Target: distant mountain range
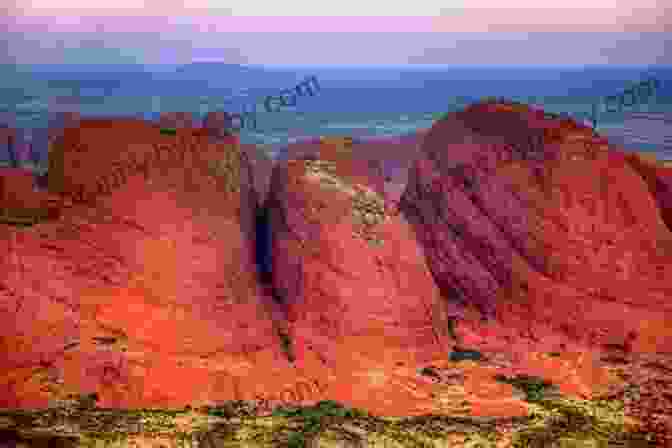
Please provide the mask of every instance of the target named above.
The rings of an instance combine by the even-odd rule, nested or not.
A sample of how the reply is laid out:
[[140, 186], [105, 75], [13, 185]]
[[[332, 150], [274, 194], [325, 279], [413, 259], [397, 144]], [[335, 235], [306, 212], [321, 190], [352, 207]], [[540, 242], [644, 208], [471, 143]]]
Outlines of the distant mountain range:
[[47, 82], [52, 88], [98, 88], [113, 89], [133, 84], [138, 85], [153, 81], [166, 82], [185, 82], [191, 86], [206, 84], [210, 87], [229, 87], [234, 89], [249, 88], [264, 88], [275, 89], [290, 88], [310, 74], [307, 70], [302, 73], [293, 69], [281, 68], [277, 69], [258, 66], [249, 66], [209, 61], [205, 62], [195, 62], [183, 65], [152, 65], [130, 64], [121, 65], [47, 64], [24, 65], [15, 67], [16, 74], [21, 78], [28, 74], [32, 80], [41, 84]]
[[278, 70], [257, 66], [246, 66], [238, 64], [229, 64], [218, 62], [195, 62], [189, 64], [177, 67], [172, 73], [165, 72], [161, 75], [174, 79], [200, 81], [204, 81], [216, 79], [224, 81], [224, 84], [230, 83], [229, 85], [237, 87], [256, 88], [270, 87], [268, 82], [271, 82], [279, 88], [291, 88], [298, 82], [304, 78], [309, 73], [304, 74], [286, 70]]

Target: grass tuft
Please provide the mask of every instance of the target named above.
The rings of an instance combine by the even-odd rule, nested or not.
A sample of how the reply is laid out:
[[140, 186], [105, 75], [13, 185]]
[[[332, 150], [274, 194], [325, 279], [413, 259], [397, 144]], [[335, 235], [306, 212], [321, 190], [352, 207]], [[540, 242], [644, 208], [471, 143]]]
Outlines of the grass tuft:
[[160, 131], [161, 134], [166, 135], [176, 135], [177, 131], [177, 129], [175, 128], [161, 128]]

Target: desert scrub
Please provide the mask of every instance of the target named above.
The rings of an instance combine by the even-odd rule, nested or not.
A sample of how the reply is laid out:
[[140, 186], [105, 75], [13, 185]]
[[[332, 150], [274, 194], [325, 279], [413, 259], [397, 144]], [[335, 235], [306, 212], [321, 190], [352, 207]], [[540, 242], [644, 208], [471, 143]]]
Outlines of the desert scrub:
[[384, 200], [380, 197], [372, 190], [360, 185], [354, 185], [355, 193], [352, 198], [352, 215], [356, 223], [356, 235], [364, 239], [371, 245], [379, 245], [384, 243], [376, 234], [374, 228], [375, 226], [384, 222], [386, 218]]
[[368, 414], [363, 411], [355, 409], [350, 409], [335, 401], [331, 400], [325, 400], [318, 402], [315, 406], [307, 407], [279, 407], [273, 412], [273, 416], [296, 417], [307, 420], [311, 422], [316, 422], [323, 418], [329, 417], [350, 418], [362, 417]]
[[25, 411], [15, 410], [0, 412], [0, 419], [4, 422], [3, 427], [21, 437], [30, 439], [31, 447], [33, 439], [41, 434], [62, 441], [66, 439], [78, 440], [76, 446], [110, 446], [110, 443], [117, 442], [115, 446], [127, 446], [129, 438], [134, 435], [174, 437], [180, 437], [182, 432], [186, 437], [194, 432], [206, 430], [209, 423], [192, 419], [190, 432], [179, 429], [177, 420], [189, 410], [110, 409], [92, 408], [89, 403], [84, 407], [77, 407], [82, 400], [95, 402], [95, 396], [73, 395], [70, 405], [53, 408]]
[[336, 166], [333, 162], [318, 160], [306, 160], [305, 164], [308, 177], [319, 181], [321, 186], [331, 189], [335, 189], [349, 195], [351, 199], [352, 216], [355, 226], [354, 235], [365, 240], [369, 245], [376, 246], [384, 243], [375, 232], [375, 226], [383, 222], [387, 219], [384, 200], [374, 191], [364, 186], [357, 184], [353, 186], [348, 185], [345, 181], [336, 175]]
[[306, 174], [308, 178], [318, 180], [321, 186], [330, 189], [351, 193], [351, 189], [336, 174], [336, 164], [333, 162], [319, 159], [315, 160], [307, 159], [305, 163]]
[[541, 401], [531, 405], [531, 420], [529, 425], [514, 434], [512, 448], [581, 447], [623, 446], [654, 447], [649, 442], [646, 435], [626, 429], [626, 420], [623, 403], [616, 400], [581, 400], [564, 398], [562, 399]]
[[353, 137], [320, 137], [320, 143], [336, 147], [336, 153], [350, 153], [352, 149], [353, 143]]
[[[406, 418], [393, 423], [389, 423], [379, 431], [400, 444], [394, 446], [423, 448], [428, 447], [455, 447], [478, 448], [496, 448], [498, 436], [497, 426], [494, 421], [479, 421], [465, 417], [455, 417], [431, 415], [426, 415]], [[446, 442], [447, 437], [451, 439], [450, 445]]]
[[557, 393], [557, 387], [543, 379], [535, 376], [521, 375], [511, 378], [501, 375], [496, 375], [495, 380], [507, 383], [525, 392], [526, 396], [525, 400], [529, 402], [538, 402], [544, 400], [549, 392]]
[[307, 441], [315, 437], [323, 430], [335, 423], [341, 424], [347, 419], [362, 418], [367, 416], [366, 412], [359, 410], [346, 408], [339, 403], [331, 400], [324, 400], [311, 407], [280, 407], [274, 410], [272, 415], [275, 417], [285, 417], [290, 419], [299, 423], [299, 428], [289, 434], [286, 447], [302, 448], [307, 446]]
[[419, 373], [422, 375], [434, 378], [435, 379], [439, 380], [442, 378], [441, 377], [434, 366], [429, 366], [421, 369]]
[[0, 224], [5, 224], [17, 226], [31, 226], [50, 218], [51, 212], [48, 208], [31, 208], [17, 209], [15, 208], [10, 210], [0, 209]]
[[218, 185], [222, 187], [226, 192], [231, 193], [239, 191], [241, 179], [241, 165], [242, 157], [240, 148], [236, 145], [228, 145], [223, 152], [224, 157], [222, 159], [208, 162], [208, 171], [209, 175], [215, 178]]
[[219, 417], [229, 419], [235, 418], [242, 419], [246, 419], [255, 418], [258, 414], [256, 405], [252, 402], [241, 400], [230, 400], [232, 401], [227, 401], [217, 406], [205, 406], [200, 409], [205, 414], [215, 417]]
[[167, 135], [176, 135], [177, 131], [176, 128], [161, 128], [160, 130], [160, 134]]

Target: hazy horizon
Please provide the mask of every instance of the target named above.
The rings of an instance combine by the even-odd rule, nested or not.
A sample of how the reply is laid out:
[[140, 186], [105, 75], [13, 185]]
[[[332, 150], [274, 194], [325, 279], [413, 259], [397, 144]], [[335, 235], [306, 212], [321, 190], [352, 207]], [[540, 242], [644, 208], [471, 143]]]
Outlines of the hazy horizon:
[[318, 4], [286, 0], [280, 4], [258, 4], [230, 1], [225, 7], [219, 0], [192, 0], [188, 5], [168, 0], [100, 0], [95, 3], [81, 0], [30, 0], [5, 7], [8, 13], [0, 16], [0, 29], [5, 37], [0, 48], [0, 61], [19, 64], [49, 63], [100, 64], [182, 65], [194, 61], [212, 61], [265, 67], [394, 66], [543, 66], [672, 65], [672, 22], [667, 0], [641, 0], [626, 3], [613, 0], [593, 0], [590, 4], [577, 0], [541, 6], [529, 0], [510, 0], [505, 7], [493, 0], [447, 1], [417, 0], [411, 4], [377, 1]]

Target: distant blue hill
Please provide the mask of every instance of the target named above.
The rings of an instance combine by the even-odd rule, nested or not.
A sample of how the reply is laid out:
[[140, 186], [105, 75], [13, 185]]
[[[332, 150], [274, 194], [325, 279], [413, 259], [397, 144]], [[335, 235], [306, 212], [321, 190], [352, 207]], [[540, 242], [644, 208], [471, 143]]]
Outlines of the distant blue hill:
[[292, 88], [297, 83], [304, 79], [308, 73], [302, 73], [285, 70], [275, 70], [271, 68], [256, 66], [248, 66], [236, 64], [229, 64], [218, 62], [196, 62], [177, 67], [172, 73], [163, 72], [159, 77], [163, 78], [169, 78], [173, 80], [207, 81], [232, 87], [245, 88]]
[[16, 65], [15, 67], [18, 72], [40, 73], [41, 74], [49, 73], [53, 74], [60, 73], [84, 73], [88, 74], [121, 73], [127, 73], [142, 72], [146, 71], [145, 66], [141, 64], [79, 64], [67, 63], [65, 64], [28, 64]]

